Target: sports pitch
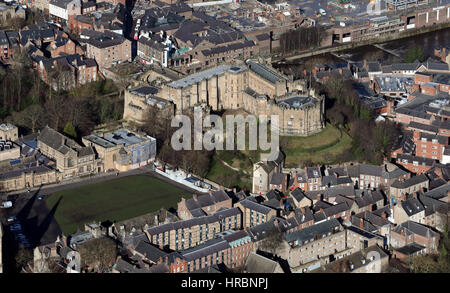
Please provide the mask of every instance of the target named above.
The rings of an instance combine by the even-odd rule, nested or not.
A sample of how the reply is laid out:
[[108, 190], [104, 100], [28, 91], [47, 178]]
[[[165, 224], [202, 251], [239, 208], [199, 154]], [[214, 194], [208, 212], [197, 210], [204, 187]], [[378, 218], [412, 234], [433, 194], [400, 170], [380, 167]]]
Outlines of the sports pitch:
[[74, 234], [78, 229], [83, 230], [83, 225], [86, 223], [102, 221], [121, 221], [159, 210], [160, 208], [164, 208], [168, 209], [172, 207], [176, 208], [178, 202], [182, 196], [189, 197], [193, 195], [181, 189], [156, 178], [144, 175], [136, 175], [112, 180], [54, 193], [46, 199], [47, 206], [51, 210], [59, 200], [55, 213], [55, 218], [65, 235]]

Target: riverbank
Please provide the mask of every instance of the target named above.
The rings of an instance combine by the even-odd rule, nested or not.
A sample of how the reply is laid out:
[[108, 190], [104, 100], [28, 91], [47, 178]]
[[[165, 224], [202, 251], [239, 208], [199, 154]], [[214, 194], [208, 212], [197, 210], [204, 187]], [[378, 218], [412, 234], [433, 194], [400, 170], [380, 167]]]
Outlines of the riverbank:
[[450, 22], [441, 24], [430, 27], [426, 27], [417, 29], [413, 29], [395, 34], [382, 38], [373, 39], [356, 43], [352, 43], [337, 45], [329, 47], [309, 50], [288, 55], [281, 56], [272, 58], [272, 63], [275, 64], [285, 65], [298, 63], [296, 62], [301, 59], [313, 57], [330, 53], [343, 51], [355, 49], [366, 46], [387, 43], [393, 41], [406, 39], [419, 36], [425, 34], [438, 31], [444, 30], [450, 28]]

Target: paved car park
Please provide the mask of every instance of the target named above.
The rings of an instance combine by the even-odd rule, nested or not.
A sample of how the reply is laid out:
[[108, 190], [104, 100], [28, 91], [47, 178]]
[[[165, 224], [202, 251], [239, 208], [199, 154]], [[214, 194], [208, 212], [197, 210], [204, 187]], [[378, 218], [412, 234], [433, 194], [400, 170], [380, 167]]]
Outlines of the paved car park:
[[13, 201], [13, 205], [11, 208], [1, 209], [0, 219], [5, 227], [5, 229], [9, 230], [17, 243], [22, 245], [27, 248], [32, 248], [37, 246], [51, 243], [55, 241], [57, 236], [61, 234], [61, 230], [53, 215], [55, 210], [49, 210], [46, 205], [43, 199], [45, 195], [38, 191], [35, 192], [18, 194]]

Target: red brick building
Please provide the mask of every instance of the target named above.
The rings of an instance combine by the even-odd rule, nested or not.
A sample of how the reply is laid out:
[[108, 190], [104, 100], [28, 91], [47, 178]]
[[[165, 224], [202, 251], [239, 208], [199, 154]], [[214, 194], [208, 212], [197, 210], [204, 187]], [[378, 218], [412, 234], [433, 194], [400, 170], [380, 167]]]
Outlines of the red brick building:
[[412, 243], [416, 243], [422, 246], [426, 247], [426, 253], [433, 253], [437, 251], [440, 237], [438, 233], [427, 227], [419, 223], [411, 221], [407, 221], [399, 225], [392, 229], [390, 235], [391, 240], [391, 244], [394, 248], [398, 248]]
[[433, 168], [436, 162], [435, 160], [428, 158], [420, 157], [411, 155], [403, 154], [398, 154], [397, 157], [396, 163], [403, 166], [404, 168], [413, 173], [418, 174], [422, 174]]
[[5, 32], [4, 31], [0, 31], [0, 59], [5, 60], [5, 59], [9, 59], [11, 57], [11, 53], [9, 41]]
[[435, 160], [441, 161], [444, 147], [448, 145], [449, 137], [436, 135], [431, 134], [417, 131], [414, 131], [413, 140], [416, 146], [416, 155], [422, 157], [429, 158]]
[[247, 232], [243, 230], [237, 231], [228, 231], [224, 232], [222, 238], [227, 241], [230, 247], [231, 251], [231, 262], [230, 264], [231, 268], [242, 267], [245, 263], [248, 256], [253, 250], [253, 244], [252, 240], [250, 236]]

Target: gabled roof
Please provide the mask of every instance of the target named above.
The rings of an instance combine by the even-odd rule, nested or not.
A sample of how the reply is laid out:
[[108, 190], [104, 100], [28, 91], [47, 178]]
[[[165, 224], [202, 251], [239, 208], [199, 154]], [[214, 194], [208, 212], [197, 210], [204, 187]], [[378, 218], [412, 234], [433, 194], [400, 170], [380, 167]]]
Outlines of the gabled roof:
[[287, 175], [288, 174], [280, 173], [274, 173], [272, 176], [271, 181], [270, 179], [270, 184], [275, 185], [281, 185], [286, 177]]
[[302, 189], [301, 189], [297, 187], [298, 188], [296, 188], [290, 192], [290, 195], [296, 199], [298, 203], [299, 202], [304, 198], [305, 198], [305, 194]]
[[303, 246], [305, 241], [313, 241], [317, 239], [317, 238], [321, 238], [329, 233], [332, 233], [341, 228], [341, 226], [338, 220], [332, 219], [327, 221], [313, 225], [291, 233], [285, 235], [284, 237], [287, 242], [292, 246]]
[[215, 238], [204, 243], [180, 252], [179, 252], [182, 257], [188, 262], [197, 259], [210, 255], [211, 257], [215, 253], [228, 249], [230, 247], [227, 241], [219, 238]]
[[61, 134], [50, 127], [46, 126], [40, 133], [38, 140], [44, 143], [50, 147], [61, 153], [66, 154], [71, 148], [76, 150], [81, 149], [81, 146], [71, 139]]
[[245, 199], [239, 202], [239, 203], [245, 208], [256, 211], [262, 214], [267, 214], [273, 209], [269, 207], [268, 207], [250, 200], [249, 199]]
[[436, 188], [425, 193], [423, 194], [426, 196], [436, 199], [440, 199], [447, 196], [450, 191], [450, 183], [447, 183], [447, 184], [440, 186]]
[[436, 210], [442, 206], [446, 207], [449, 204], [444, 202], [422, 194], [419, 194], [418, 196], [418, 200], [422, 203], [425, 209], [425, 216], [427, 216], [433, 214]]
[[280, 191], [272, 189], [272, 190], [269, 191], [266, 195], [267, 199], [270, 200], [274, 199], [278, 201], [282, 199], [284, 197], [282, 193]]
[[246, 261], [245, 264], [244, 268], [245, 272], [250, 273], [274, 273], [281, 269], [280, 265], [276, 262], [265, 257], [257, 254], [253, 252], [251, 252]]
[[406, 200], [401, 202], [400, 204], [401, 206], [408, 216], [410, 216], [414, 215], [423, 211], [425, 211], [425, 209], [423, 205], [417, 198], [413, 197], [410, 197]]
[[155, 263], [161, 258], [166, 256], [168, 254], [146, 241], [147, 240], [143, 240], [139, 242], [140, 243], [136, 246], [135, 250], [146, 257], [146, 258]]
[[429, 181], [426, 175], [425, 174], [421, 174], [421, 175], [414, 176], [410, 178], [403, 181], [402, 180], [398, 180], [394, 181], [391, 185], [391, 187], [399, 189], [403, 189], [408, 188], [415, 185], [420, 184], [424, 182], [428, 182]]
[[209, 206], [225, 201], [230, 199], [230, 198], [226, 192], [222, 190], [217, 190], [219, 191], [215, 191], [210, 194], [198, 195], [197, 199], [191, 198], [186, 200], [186, 207], [190, 210], [192, 210]]
[[392, 229], [392, 231], [397, 233], [400, 234], [404, 232], [406, 236], [412, 235], [415, 234], [420, 235], [427, 238], [436, 237], [440, 236], [439, 235], [439, 234], [431, 229], [419, 223], [412, 221], [407, 221]]

